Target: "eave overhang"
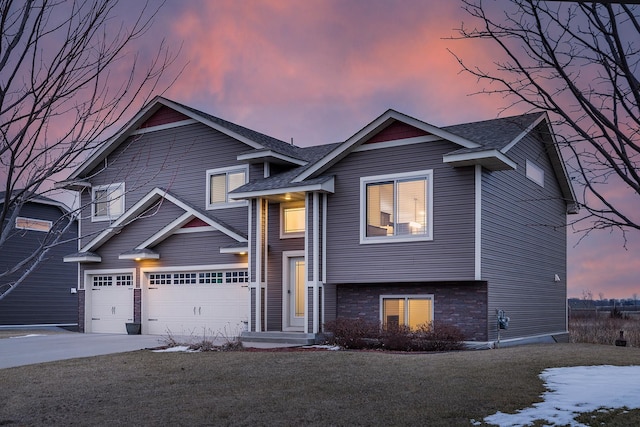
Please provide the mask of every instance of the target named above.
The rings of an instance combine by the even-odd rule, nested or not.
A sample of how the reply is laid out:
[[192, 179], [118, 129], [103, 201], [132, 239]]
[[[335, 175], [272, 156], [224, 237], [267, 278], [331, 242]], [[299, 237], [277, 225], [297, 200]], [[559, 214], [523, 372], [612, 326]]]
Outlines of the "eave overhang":
[[[298, 199], [292, 195], [303, 194], [310, 192], [335, 193], [335, 181], [334, 177], [331, 177], [324, 181], [324, 182], [311, 184], [299, 183], [293, 183], [289, 186], [279, 188], [258, 190], [242, 192], [231, 192], [234, 199], [273, 198], [280, 200], [284, 197], [286, 201]], [[289, 198], [285, 196], [289, 194]]]
[[91, 183], [87, 181], [70, 179], [71, 180], [67, 180], [54, 183], [54, 189], [62, 189], [74, 191], [81, 191], [88, 188], [91, 188]]
[[98, 263], [102, 261], [101, 256], [95, 253], [91, 252], [80, 252], [68, 255], [63, 257], [63, 262], [68, 263], [72, 262], [85, 263]]
[[221, 254], [231, 254], [244, 255], [248, 253], [249, 249], [248, 244], [237, 243], [239, 244], [235, 244], [223, 247], [220, 247], [220, 250], [219, 250]]
[[443, 156], [443, 162], [455, 167], [462, 167], [467, 166], [480, 165], [491, 171], [509, 170], [513, 170], [517, 169], [517, 164], [499, 150], [493, 149], [483, 151], [460, 153], [456, 154], [455, 152], [447, 154]]
[[123, 260], [134, 260], [136, 261], [153, 259], [154, 260], [160, 259], [160, 254], [150, 249], [147, 248], [143, 249], [136, 249], [129, 251], [123, 253], [118, 256], [118, 259]]
[[256, 150], [238, 155], [236, 160], [251, 163], [256, 163], [267, 162], [280, 165], [303, 166], [309, 162], [279, 153], [269, 149], [264, 150]]

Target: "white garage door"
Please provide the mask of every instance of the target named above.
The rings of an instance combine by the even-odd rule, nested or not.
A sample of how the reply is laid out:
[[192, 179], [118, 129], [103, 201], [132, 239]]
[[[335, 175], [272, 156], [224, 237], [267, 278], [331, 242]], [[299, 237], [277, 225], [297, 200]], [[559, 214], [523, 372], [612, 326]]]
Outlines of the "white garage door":
[[143, 333], [158, 335], [213, 337], [220, 335], [227, 337], [238, 336], [246, 326], [248, 307], [248, 272], [244, 271], [204, 271], [182, 272], [150, 272], [146, 274], [146, 293], [143, 308]]
[[90, 308], [91, 324], [91, 332], [98, 333], [126, 333], [126, 328], [125, 323], [129, 322], [133, 322], [133, 279], [131, 274], [103, 274], [90, 276], [91, 284], [91, 304]]

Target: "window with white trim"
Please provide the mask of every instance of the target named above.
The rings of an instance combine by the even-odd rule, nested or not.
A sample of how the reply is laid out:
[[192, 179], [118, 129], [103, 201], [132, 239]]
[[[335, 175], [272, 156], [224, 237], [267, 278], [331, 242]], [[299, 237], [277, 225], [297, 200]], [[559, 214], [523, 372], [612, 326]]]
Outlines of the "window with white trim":
[[33, 231], [48, 232], [52, 229], [52, 221], [36, 219], [32, 218], [20, 217], [16, 218], [15, 228], [20, 229]]
[[125, 199], [125, 183], [115, 183], [113, 184], [96, 186], [92, 188], [92, 221], [99, 221], [112, 220], [117, 218], [124, 213]]
[[433, 320], [433, 295], [382, 295], [380, 298], [380, 303], [381, 323], [385, 326], [407, 326], [412, 329], [415, 329], [425, 325], [429, 325]]
[[361, 243], [397, 242], [401, 241], [432, 240], [432, 170], [421, 171], [390, 175], [385, 175], [361, 178], [361, 187], [360, 191], [361, 203]]
[[526, 162], [526, 176], [531, 180], [544, 188], [544, 170], [540, 167], [531, 161], [527, 159]]
[[246, 204], [246, 201], [239, 200], [234, 200], [228, 193], [232, 191], [248, 182], [248, 166], [225, 168], [207, 170], [207, 176], [206, 188], [207, 196], [206, 203], [207, 209], [214, 209], [230, 207]]
[[284, 203], [280, 205], [280, 239], [289, 238], [304, 237], [306, 220], [306, 210], [304, 202], [295, 202], [291, 203]]

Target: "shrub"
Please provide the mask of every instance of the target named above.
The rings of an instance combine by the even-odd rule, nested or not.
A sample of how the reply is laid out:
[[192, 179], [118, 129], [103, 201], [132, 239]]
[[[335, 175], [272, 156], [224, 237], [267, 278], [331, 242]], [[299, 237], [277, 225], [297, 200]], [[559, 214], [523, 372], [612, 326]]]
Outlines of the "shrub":
[[325, 323], [325, 329], [331, 333], [330, 343], [335, 344], [348, 349], [353, 349], [374, 348], [377, 346], [376, 342], [380, 336], [380, 328], [378, 322], [373, 322], [358, 318], [339, 318], [334, 321]]
[[378, 322], [373, 322], [357, 319], [340, 318], [326, 324], [324, 328], [332, 333], [331, 343], [349, 349], [371, 349], [375, 348], [396, 351], [449, 351], [462, 349], [464, 337], [460, 329], [453, 325], [442, 322], [435, 322], [423, 325], [413, 330], [403, 325], [386, 325], [382, 329]]

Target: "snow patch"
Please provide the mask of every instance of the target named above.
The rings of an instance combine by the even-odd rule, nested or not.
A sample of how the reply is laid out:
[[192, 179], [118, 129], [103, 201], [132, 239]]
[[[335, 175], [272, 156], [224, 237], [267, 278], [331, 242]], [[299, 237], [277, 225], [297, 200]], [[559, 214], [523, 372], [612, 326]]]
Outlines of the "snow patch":
[[190, 346], [175, 346], [173, 347], [169, 347], [165, 349], [156, 350], [152, 350], [152, 351], [157, 353], [168, 352], [198, 352], [197, 350], [193, 350], [188, 347]]
[[35, 337], [40, 336], [46, 336], [43, 334], [26, 334], [28, 335], [19, 336], [15, 336], [9, 337], [10, 339], [19, 338]]
[[[536, 420], [544, 420], [554, 425], [568, 425], [574, 427], [587, 427], [573, 419], [579, 414], [604, 408], [612, 409], [626, 407], [630, 409], [640, 409], [640, 380], [640, 366], [617, 366], [603, 365], [601, 366], [591, 366], [552, 368], [546, 369], [539, 375], [545, 382], [545, 386], [549, 390], [542, 395], [544, 401], [536, 404], [529, 408], [523, 409], [514, 414], [508, 414], [499, 412], [483, 419], [487, 423], [502, 426], [516, 426], [529, 425]], [[472, 420], [473, 425], [477, 425], [476, 421]]]

